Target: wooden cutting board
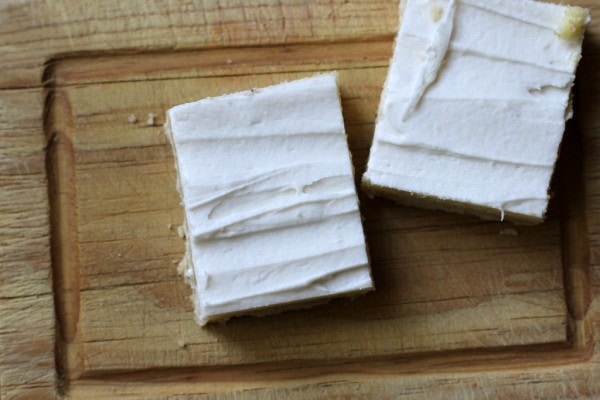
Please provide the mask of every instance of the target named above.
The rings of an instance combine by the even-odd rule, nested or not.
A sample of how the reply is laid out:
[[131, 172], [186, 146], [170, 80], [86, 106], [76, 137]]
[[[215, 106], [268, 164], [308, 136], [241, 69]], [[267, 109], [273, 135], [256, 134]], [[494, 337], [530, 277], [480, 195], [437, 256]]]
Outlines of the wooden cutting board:
[[358, 177], [364, 170], [380, 93], [385, 77], [398, 17], [396, 1], [349, 0], [155, 1], [4, 0], [0, 5], [0, 353], [0, 399], [143, 399], [225, 397], [272, 398], [350, 398], [357, 397], [435, 399], [499, 398], [600, 398], [600, 389], [600, 151], [600, 2], [593, 0], [571, 2], [592, 8], [593, 21], [589, 28], [576, 89], [576, 115], [567, 132], [553, 186], [549, 221], [531, 228], [452, 214], [402, 207], [385, 200], [360, 199], [377, 291], [354, 300], [342, 299], [311, 309], [262, 318], [244, 317], [202, 328], [195, 323], [188, 289], [175, 269], [185, 247], [176, 230], [182, 221], [171, 151], [162, 132], [165, 110], [178, 103], [307, 76], [321, 71], [338, 70], [346, 125]]

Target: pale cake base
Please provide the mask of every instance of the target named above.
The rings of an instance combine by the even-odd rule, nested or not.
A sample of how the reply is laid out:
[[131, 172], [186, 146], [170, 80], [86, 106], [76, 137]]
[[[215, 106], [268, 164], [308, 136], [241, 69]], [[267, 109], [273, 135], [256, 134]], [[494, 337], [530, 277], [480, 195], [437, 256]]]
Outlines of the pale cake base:
[[[487, 220], [498, 221], [502, 219], [502, 213], [497, 209], [491, 207], [428, 196], [371, 184], [371, 183], [363, 179], [362, 184], [362, 190], [366, 193], [371, 195], [384, 197], [393, 200], [400, 204], [420, 208], [439, 210], [468, 215], [473, 215]], [[543, 218], [538, 218], [531, 216], [505, 211], [503, 221], [509, 221], [518, 225], [534, 225], [543, 222]]]

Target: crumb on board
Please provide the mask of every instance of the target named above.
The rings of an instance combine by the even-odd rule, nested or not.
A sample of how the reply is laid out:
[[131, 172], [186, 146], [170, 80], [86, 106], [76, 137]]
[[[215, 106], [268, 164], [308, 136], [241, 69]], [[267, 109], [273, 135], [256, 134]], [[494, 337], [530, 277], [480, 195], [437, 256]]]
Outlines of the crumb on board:
[[135, 124], [138, 120], [136, 115], [132, 113], [128, 116], [128, 122], [131, 124]]
[[183, 349], [187, 347], [187, 343], [182, 339], [179, 339], [177, 342], [178, 347]]
[[183, 225], [179, 225], [177, 229], [178, 236], [183, 239], [187, 238], [186, 237], [186, 234], [185, 229]]
[[518, 232], [516, 229], [510, 228], [505, 228], [507, 229], [502, 229], [500, 232], [501, 235], [514, 236], [518, 236]]
[[148, 113], [148, 117], [146, 123], [147, 126], [154, 126], [156, 121], [156, 115], [153, 113]]

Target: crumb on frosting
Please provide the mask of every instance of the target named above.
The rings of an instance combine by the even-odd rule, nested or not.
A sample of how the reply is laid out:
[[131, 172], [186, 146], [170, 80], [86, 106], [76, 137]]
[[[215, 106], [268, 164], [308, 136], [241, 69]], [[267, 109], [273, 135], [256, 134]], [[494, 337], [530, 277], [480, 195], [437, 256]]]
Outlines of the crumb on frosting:
[[431, 19], [434, 23], [438, 22], [441, 18], [443, 14], [443, 10], [441, 6], [437, 5], [432, 5], [429, 10], [429, 14]]

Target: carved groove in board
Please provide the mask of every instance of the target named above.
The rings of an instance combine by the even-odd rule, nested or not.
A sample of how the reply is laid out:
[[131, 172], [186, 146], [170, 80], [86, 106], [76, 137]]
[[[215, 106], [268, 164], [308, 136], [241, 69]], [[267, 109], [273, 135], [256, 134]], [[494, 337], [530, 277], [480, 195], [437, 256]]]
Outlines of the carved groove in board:
[[[263, 60], [263, 48], [242, 49], [248, 58], [245, 62], [252, 64], [251, 72], [233, 72], [229, 74], [211, 74], [211, 69], [194, 68], [197, 51], [157, 54], [157, 65], [170, 65], [164, 60], [176, 58], [166, 71], [151, 68], [143, 73], [143, 78], [109, 79], [99, 76], [92, 55], [82, 58], [66, 56], [48, 64], [44, 77], [49, 89], [46, 134], [54, 139], [48, 150], [49, 193], [52, 217], [52, 256], [55, 278], [55, 298], [61, 335], [57, 344], [58, 365], [66, 385], [72, 380], [93, 380], [97, 379], [137, 381], [151, 378], [164, 383], [190, 379], [189, 374], [199, 374], [209, 381], [225, 382], [227, 373], [232, 372], [249, 380], [274, 379], [296, 379], [300, 370], [308, 376], [321, 376], [332, 366], [340, 373], [378, 372], [384, 374], [405, 374], [428, 371], [447, 372], [467, 370], [471, 368], [492, 370], [524, 366], [532, 367], [576, 363], [584, 361], [593, 354], [593, 333], [585, 311], [589, 305], [590, 287], [585, 278], [589, 272], [586, 243], [585, 214], [580, 212], [583, 193], [581, 179], [574, 179], [581, 175], [580, 164], [573, 165], [574, 154], [572, 146], [565, 146], [563, 153], [564, 162], [559, 165], [560, 183], [559, 193], [577, 193], [577, 196], [564, 196], [560, 198], [562, 259], [569, 320], [564, 342], [499, 347], [484, 349], [464, 349], [390, 354], [385, 356], [349, 358], [345, 360], [333, 359], [326, 362], [315, 360], [284, 361], [244, 365], [236, 364], [221, 366], [187, 367], [169, 367], [145, 370], [115, 369], [86, 370], [83, 351], [78, 334], [80, 267], [79, 263], [76, 201], [77, 193], [75, 148], [72, 139], [77, 134], [67, 90], [81, 83], [91, 84], [97, 81], [113, 84], [174, 79], [217, 78], [223, 76], [267, 75], [275, 73], [267, 67], [269, 60]], [[383, 68], [387, 63], [387, 44], [378, 46], [377, 51], [362, 58], [345, 58], [346, 70]], [[128, 75], [127, 64], [134, 70], [136, 65], [144, 64], [148, 55], [119, 55], [117, 65], [109, 74]], [[322, 68], [306, 65], [298, 67], [298, 59], [294, 59], [284, 67], [286, 73], [318, 71]], [[240, 49], [220, 49], [201, 52], [220, 59]], [[330, 52], [345, 52], [354, 45], [346, 43], [326, 45]], [[335, 65], [335, 58], [320, 50], [314, 54], [329, 59]], [[314, 45], [296, 45], [294, 51], [310, 50]], [[279, 371], [293, 364], [290, 374]], [[285, 53], [284, 49], [292, 46], [272, 47]]]
[[[78, 348], [79, 290], [79, 259], [75, 180], [75, 157], [72, 139], [70, 107], [69, 100], [66, 93], [51, 85], [46, 85], [47, 97], [44, 113], [44, 127], [48, 143], [46, 161], [50, 213], [51, 255], [52, 263], [54, 300], [57, 319], [55, 354], [56, 360], [55, 364], [59, 381], [57, 385], [61, 395], [67, 392], [69, 380], [76, 377], [82, 362], [81, 355]], [[60, 131], [57, 126], [67, 128]]]
[[559, 183], [558, 196], [561, 212], [561, 233], [564, 282], [568, 313], [567, 339], [575, 349], [593, 348], [594, 342], [593, 324], [588, 313], [591, 303], [591, 286], [590, 255], [586, 211], [583, 177], [583, 163], [581, 155], [583, 151], [581, 135], [577, 127], [577, 113], [574, 119], [567, 124], [567, 130], [563, 140], [556, 179]]
[[[254, 46], [175, 51], [169, 50], [154, 50], [150, 52], [95, 52], [59, 55], [48, 60], [43, 75], [43, 82], [59, 86], [66, 86], [87, 83], [95, 84], [172, 79], [161, 75], [165, 73], [182, 73], [176, 79], [205, 77], [234, 76], [235, 67], [241, 64], [245, 65], [246, 71], [241, 74], [246, 75], [254, 72], [251, 68], [261, 68], [273, 61], [285, 66], [294, 65], [297, 70], [317, 71], [313, 68], [315, 59], [335, 63], [341, 68], [349, 63], [358, 64], [348, 68], [356, 68], [361, 65], [387, 67], [391, 52], [391, 44], [394, 37], [376, 37], [361, 42], [347, 41], [301, 44]], [[359, 60], [351, 54], [360, 45], [362, 55]], [[276, 73], [281, 67], [275, 67], [264, 73]], [[135, 69], [131, 69], [131, 58], [136, 58]], [[132, 75], [128, 77], [128, 69], [132, 71]], [[158, 76], [151, 78], [152, 73]]]

